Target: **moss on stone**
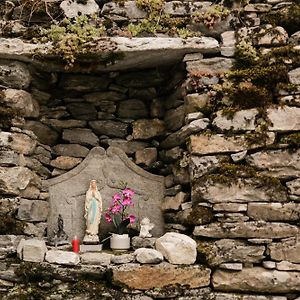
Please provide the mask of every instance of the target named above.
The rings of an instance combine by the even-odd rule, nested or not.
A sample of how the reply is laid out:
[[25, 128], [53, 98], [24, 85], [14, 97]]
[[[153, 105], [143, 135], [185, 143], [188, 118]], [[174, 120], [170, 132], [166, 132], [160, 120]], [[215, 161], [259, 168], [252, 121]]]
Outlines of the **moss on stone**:
[[281, 141], [283, 143], [285, 143], [291, 145], [293, 147], [300, 147], [300, 133], [292, 133], [294, 134], [289, 134], [289, 135], [282, 138]]

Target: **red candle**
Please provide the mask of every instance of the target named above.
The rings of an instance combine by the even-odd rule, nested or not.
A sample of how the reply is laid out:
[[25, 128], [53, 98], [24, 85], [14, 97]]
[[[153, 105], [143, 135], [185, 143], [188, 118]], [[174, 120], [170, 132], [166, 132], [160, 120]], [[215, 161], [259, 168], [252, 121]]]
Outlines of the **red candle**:
[[75, 236], [72, 241], [72, 246], [73, 252], [78, 253], [79, 253], [79, 246], [80, 242], [78, 238], [76, 237], [78, 236]]

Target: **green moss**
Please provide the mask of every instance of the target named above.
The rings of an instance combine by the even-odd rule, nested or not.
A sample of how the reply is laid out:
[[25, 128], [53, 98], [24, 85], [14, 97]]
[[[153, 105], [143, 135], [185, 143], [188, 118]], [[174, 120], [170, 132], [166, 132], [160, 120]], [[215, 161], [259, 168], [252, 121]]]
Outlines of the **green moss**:
[[271, 11], [263, 16], [262, 17], [262, 22], [271, 24], [275, 26], [281, 26], [286, 29], [289, 34], [291, 34], [299, 30], [300, 26], [300, 6], [299, 1], [293, 1], [296, 2], [289, 6], [273, 11]]
[[286, 143], [294, 147], [300, 147], [300, 133], [295, 133], [291, 134], [287, 136], [282, 138], [281, 141], [282, 143]]

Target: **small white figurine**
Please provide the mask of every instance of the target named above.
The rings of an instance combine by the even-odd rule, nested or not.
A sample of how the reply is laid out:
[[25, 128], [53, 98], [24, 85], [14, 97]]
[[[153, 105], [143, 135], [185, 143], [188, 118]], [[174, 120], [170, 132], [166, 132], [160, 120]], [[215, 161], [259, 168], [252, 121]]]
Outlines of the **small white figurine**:
[[148, 237], [152, 237], [152, 235], [149, 231], [153, 229], [154, 228], [154, 224], [152, 223], [150, 223], [150, 219], [146, 217], [142, 219], [140, 223], [140, 230], [139, 237], [145, 238]]

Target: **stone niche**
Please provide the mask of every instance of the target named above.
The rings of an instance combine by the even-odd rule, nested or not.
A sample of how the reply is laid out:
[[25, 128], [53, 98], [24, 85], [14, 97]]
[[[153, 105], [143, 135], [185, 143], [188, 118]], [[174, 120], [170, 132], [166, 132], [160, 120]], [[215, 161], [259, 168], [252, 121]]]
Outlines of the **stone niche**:
[[[113, 194], [124, 187], [124, 182], [136, 192], [134, 199], [135, 206], [131, 210], [137, 217], [139, 221], [144, 217], [148, 216], [155, 225], [155, 227], [152, 232], [154, 236], [159, 236], [163, 234], [164, 230], [164, 223], [160, 204], [164, 195], [164, 177], [147, 172], [132, 162], [121, 149], [115, 147], [111, 147], [106, 151], [100, 147], [94, 147], [80, 165], [68, 172], [60, 176], [45, 181], [45, 186], [49, 189], [50, 199], [50, 214], [48, 218], [48, 236], [53, 236], [57, 226], [58, 215], [60, 214], [64, 221], [64, 229], [71, 240], [75, 234], [82, 240], [85, 230], [84, 208], [85, 200], [85, 194], [89, 186], [89, 182], [93, 179], [97, 180], [97, 185], [102, 197], [103, 205], [104, 212], [110, 204]], [[103, 236], [114, 229], [108, 224], [107, 224], [102, 215], [100, 226], [100, 236]]]

